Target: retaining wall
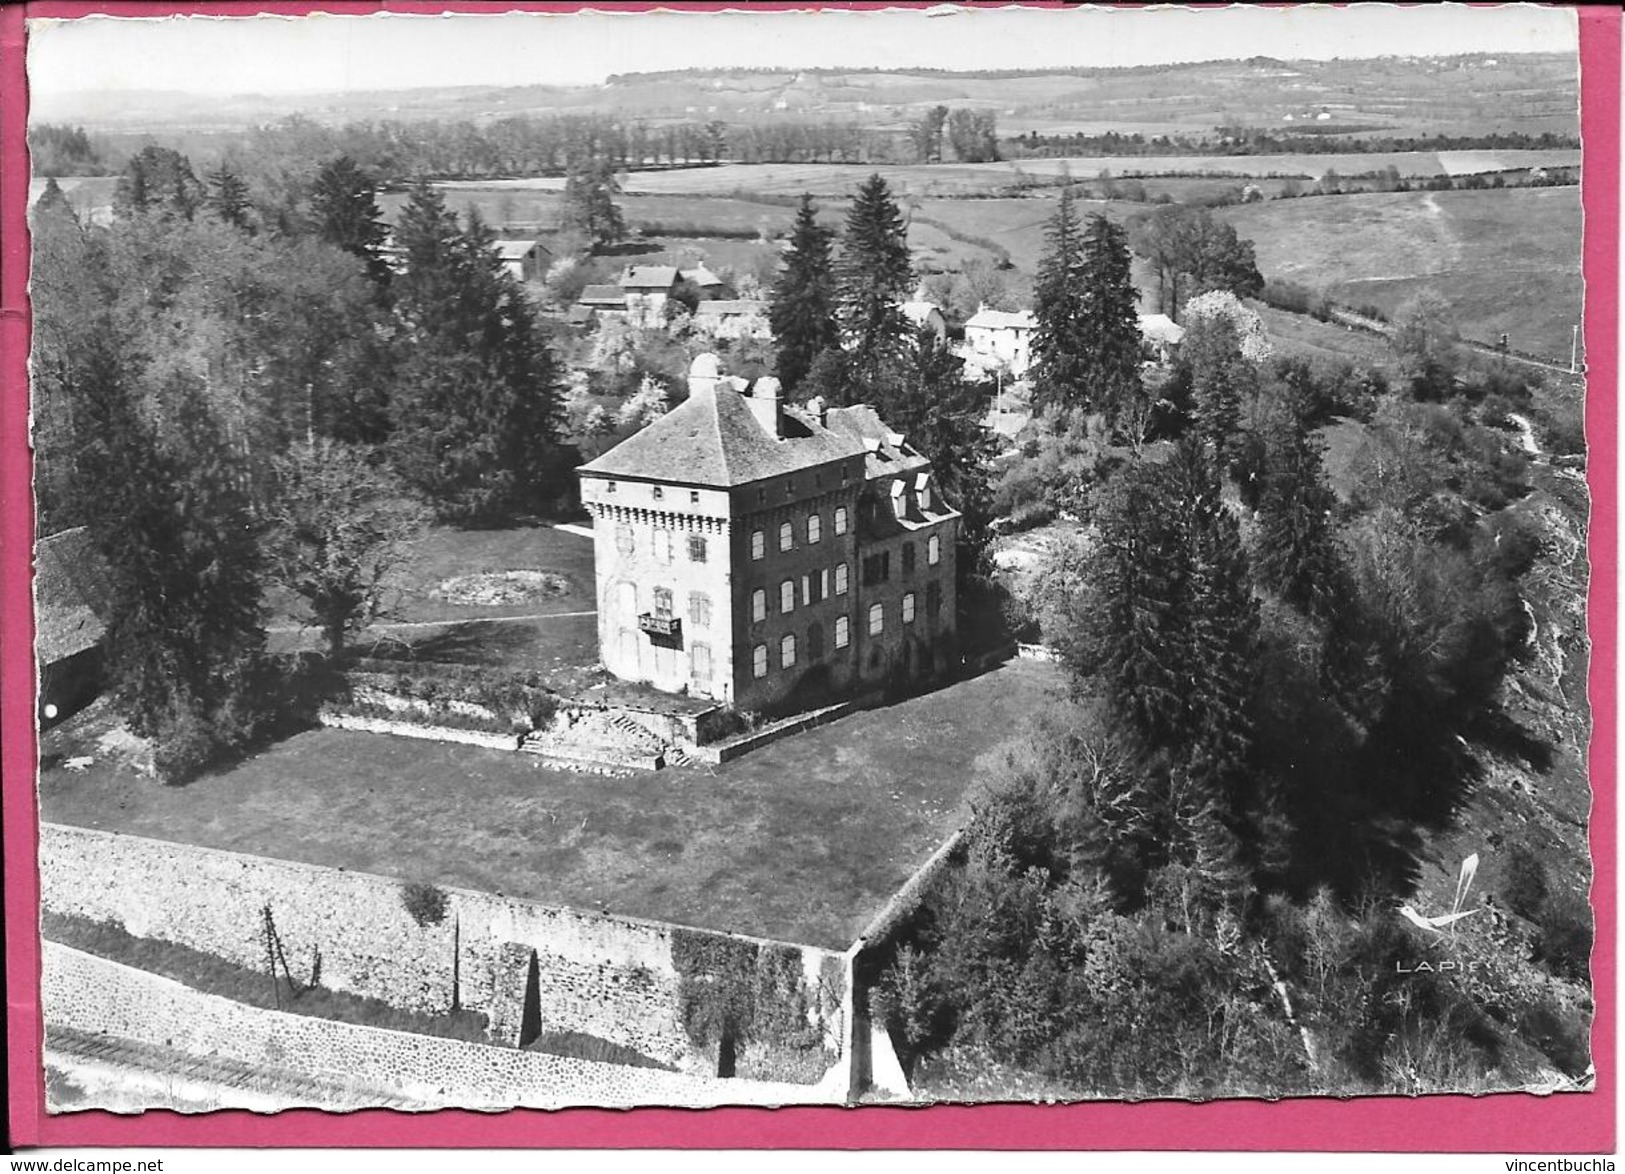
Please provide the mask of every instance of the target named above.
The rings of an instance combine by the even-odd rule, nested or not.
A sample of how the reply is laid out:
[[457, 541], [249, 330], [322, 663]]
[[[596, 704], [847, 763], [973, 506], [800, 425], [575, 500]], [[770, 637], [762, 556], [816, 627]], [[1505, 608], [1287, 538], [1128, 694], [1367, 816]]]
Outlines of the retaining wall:
[[[43, 944], [41, 997], [46, 1009], [48, 1047], [53, 1026], [106, 1034], [200, 1056], [216, 1056], [266, 1068], [311, 1076], [350, 1090], [356, 1101], [350, 1104], [319, 1103], [318, 1108], [354, 1108], [369, 1103], [369, 1090], [384, 1089], [428, 1109], [454, 1107], [494, 1110], [520, 1106], [535, 1107], [660, 1105], [694, 1107], [733, 1104], [839, 1103], [839, 1089], [710, 1077], [607, 1064], [342, 1023], [246, 1006], [151, 974], [52, 943]], [[282, 1098], [282, 1108], [299, 1104], [296, 1093]]]
[[[398, 1008], [434, 1014], [460, 1007], [488, 1014], [495, 1041], [516, 1044], [529, 1012], [530, 1026], [543, 1031], [582, 1031], [690, 1072], [717, 1072], [717, 1041], [696, 1046], [682, 1024], [684, 980], [678, 959], [722, 956], [748, 967], [771, 961], [793, 978], [781, 997], [804, 1022], [803, 1038], [750, 1040], [739, 1047], [737, 1075], [816, 1082], [843, 1051], [842, 1003], [851, 976], [842, 954], [811, 947], [549, 906], [496, 894], [448, 888], [443, 919], [422, 926], [407, 912], [404, 884], [391, 878], [48, 823], [40, 825], [41, 904], [45, 910], [121, 925], [133, 935], [182, 944], [254, 970], [267, 967], [266, 906], [295, 979], [378, 999]], [[695, 972], [690, 962], [689, 989], [716, 976]], [[528, 980], [534, 955], [536, 980]]]

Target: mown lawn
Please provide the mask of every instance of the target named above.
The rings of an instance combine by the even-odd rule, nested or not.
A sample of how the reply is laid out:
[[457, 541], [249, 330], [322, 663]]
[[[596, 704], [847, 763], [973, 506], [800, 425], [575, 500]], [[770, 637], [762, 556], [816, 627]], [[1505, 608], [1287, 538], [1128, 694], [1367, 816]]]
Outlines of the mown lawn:
[[[1061, 681], [1054, 665], [1017, 661], [947, 688], [788, 738], [720, 767], [694, 766], [617, 778], [552, 770], [527, 755], [329, 729], [301, 733], [226, 771], [174, 789], [137, 775], [102, 753], [88, 770], [70, 773], [48, 758], [39, 789], [43, 819], [307, 862], [835, 948], [848, 946], [885, 901], [961, 822], [972, 783], [997, 773], [1005, 745]], [[46, 754], [70, 732], [66, 725], [47, 738]]]

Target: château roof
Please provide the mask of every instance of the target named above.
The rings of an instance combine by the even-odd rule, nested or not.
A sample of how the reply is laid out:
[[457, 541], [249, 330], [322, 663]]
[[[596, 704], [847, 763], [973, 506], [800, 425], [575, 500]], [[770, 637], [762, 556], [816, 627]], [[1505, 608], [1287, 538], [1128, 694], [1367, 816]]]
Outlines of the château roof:
[[906, 472], [930, 469], [930, 461], [907, 443], [906, 438], [888, 427], [870, 405], [856, 405], [848, 408], [831, 408], [826, 414], [826, 424], [829, 430], [860, 445], [865, 454], [865, 480], [899, 475]]
[[583, 474], [725, 488], [738, 486], [863, 454], [861, 441], [820, 425], [815, 419], [791, 408], [783, 412], [783, 438], [774, 438], [753, 413], [746, 396], [724, 384], [692, 394], [689, 399], [580, 469]]

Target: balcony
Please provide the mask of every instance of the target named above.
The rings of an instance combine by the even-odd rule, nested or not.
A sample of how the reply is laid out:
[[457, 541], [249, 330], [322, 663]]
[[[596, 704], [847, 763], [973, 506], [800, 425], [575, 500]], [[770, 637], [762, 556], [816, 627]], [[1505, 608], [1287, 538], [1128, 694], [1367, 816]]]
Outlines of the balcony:
[[641, 630], [651, 635], [671, 640], [678, 640], [681, 636], [681, 620], [671, 614], [643, 613], [638, 616], [638, 625]]

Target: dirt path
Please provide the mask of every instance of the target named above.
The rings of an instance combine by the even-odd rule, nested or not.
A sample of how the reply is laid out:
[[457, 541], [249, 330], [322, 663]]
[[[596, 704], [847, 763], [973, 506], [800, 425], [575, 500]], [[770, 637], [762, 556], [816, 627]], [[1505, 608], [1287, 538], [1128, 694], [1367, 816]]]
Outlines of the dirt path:
[[[419, 621], [392, 621], [371, 624], [365, 632], [383, 632], [401, 630], [416, 630], [445, 627], [476, 623], [520, 623], [592, 616], [598, 613], [594, 610], [511, 616], [464, 617]], [[294, 634], [317, 630], [309, 625], [280, 625], [266, 628], [268, 634]]]

